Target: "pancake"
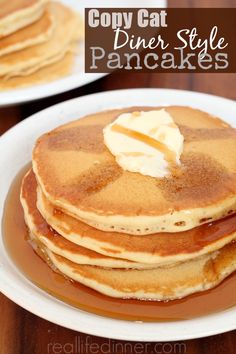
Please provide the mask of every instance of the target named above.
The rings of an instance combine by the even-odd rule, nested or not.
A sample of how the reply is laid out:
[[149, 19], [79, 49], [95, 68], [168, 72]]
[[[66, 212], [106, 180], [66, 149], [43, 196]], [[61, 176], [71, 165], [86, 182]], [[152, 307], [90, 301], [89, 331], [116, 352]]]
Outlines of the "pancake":
[[102, 129], [122, 113], [127, 112], [158, 109], [163, 107], [134, 107], [97, 113], [64, 125], [40, 137], [35, 145], [32, 158], [34, 171], [39, 185], [48, 201], [61, 211], [98, 229], [136, 235], [146, 235], [161, 232], [181, 232], [222, 218], [236, 212], [236, 130], [221, 120], [199, 110], [188, 107], [172, 106], [165, 108], [178, 126], [184, 137], [184, 150], [181, 156], [181, 164], [175, 175], [163, 178], [155, 178], [125, 171], [118, 166], [113, 156], [104, 145]]
[[51, 251], [75, 263], [99, 266], [103, 267], [122, 268], [136, 268], [149, 269], [154, 267], [154, 265], [137, 263], [122, 259], [109, 257], [77, 245], [69, 241], [61, 236], [48, 225], [39, 212], [36, 206], [37, 196], [36, 190], [37, 186], [36, 179], [31, 169], [23, 179], [21, 191], [21, 203], [23, 207], [25, 220], [30, 232], [31, 238], [37, 242], [41, 248], [45, 247]]
[[48, 5], [49, 11], [54, 16], [55, 22], [55, 29], [50, 39], [43, 43], [6, 55], [0, 59], [0, 74], [4, 80], [13, 76], [26, 75], [30, 74], [47, 65], [62, 59], [66, 53], [66, 52], [70, 50], [72, 43], [79, 39], [79, 29], [81, 26], [81, 22], [80, 17], [67, 7], [57, 2], [53, 2]]
[[226, 246], [218, 252], [208, 255], [167, 268], [160, 268], [149, 270], [133, 270], [111, 269], [105, 269], [98, 267], [79, 265], [69, 261], [62, 257], [54, 254], [50, 250], [45, 250], [54, 267], [67, 277], [83, 284], [99, 292], [112, 297], [125, 298], [130, 298], [154, 300], [172, 300], [185, 297], [190, 294], [206, 290], [216, 286], [226, 277], [235, 271], [236, 267], [236, 242]]
[[175, 233], [160, 233], [149, 235], [145, 237], [125, 234], [116, 232], [105, 232], [94, 228], [54, 208], [47, 200], [39, 188], [38, 189], [37, 206], [40, 212], [49, 225], [61, 235], [68, 240], [76, 244], [93, 250], [99, 253], [112, 257], [118, 257], [141, 263], [157, 264], [162, 265], [183, 261], [200, 256], [219, 249], [236, 239], [236, 214], [230, 217], [211, 223], [205, 224], [191, 230]]
[[2, 0], [0, 8], [0, 38], [8, 35], [15, 32], [20, 29], [26, 26], [31, 24], [39, 19], [43, 14], [45, 8], [45, 4], [49, 1], [47, 0]]
[[48, 40], [52, 34], [54, 27], [53, 15], [49, 13], [49, 9], [46, 8], [45, 12], [41, 18], [37, 21], [30, 25], [16, 32], [11, 35], [1, 39], [0, 42], [0, 56], [8, 54], [37, 44], [42, 43]]
[[19, 76], [26, 77], [30, 75], [33, 74], [42, 68], [58, 62], [62, 60], [68, 52], [74, 53], [75, 52], [75, 48], [74, 45], [70, 45], [62, 50], [58, 53], [56, 55], [44, 60], [45, 61], [40, 62], [36, 65], [28, 68], [28, 69], [21, 72], [16, 72], [5, 77], [6, 80], [9, 80], [10, 78], [21, 77]]
[[14, 76], [7, 80], [0, 80], [0, 91], [4, 89], [4, 91], [18, 88], [22, 88], [34, 85], [47, 83], [51, 81], [59, 79], [71, 73], [73, 67], [74, 61], [74, 54], [72, 50], [72, 52], [68, 51], [62, 59], [50, 65], [44, 67], [33, 73], [26, 76]]

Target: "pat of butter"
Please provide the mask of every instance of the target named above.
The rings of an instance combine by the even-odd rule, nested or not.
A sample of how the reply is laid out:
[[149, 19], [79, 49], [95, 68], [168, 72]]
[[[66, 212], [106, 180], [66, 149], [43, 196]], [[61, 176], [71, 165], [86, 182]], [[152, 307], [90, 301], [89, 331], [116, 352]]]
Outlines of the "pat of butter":
[[184, 138], [178, 127], [174, 122], [170, 114], [164, 109], [143, 112], [143, 111], [122, 114], [114, 121], [103, 129], [104, 139], [105, 144], [110, 151], [115, 157], [117, 162], [123, 169], [131, 172], [135, 172], [154, 177], [164, 177], [170, 174], [172, 167], [180, 164], [180, 157], [183, 150], [183, 144]]

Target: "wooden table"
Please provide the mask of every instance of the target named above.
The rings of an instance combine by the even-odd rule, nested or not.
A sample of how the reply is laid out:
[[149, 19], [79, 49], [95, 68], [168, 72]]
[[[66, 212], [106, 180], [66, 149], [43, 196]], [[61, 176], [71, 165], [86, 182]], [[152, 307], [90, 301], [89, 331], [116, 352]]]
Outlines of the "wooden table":
[[[182, 341], [175, 343], [154, 343], [150, 344], [120, 341], [90, 336], [61, 327], [41, 319], [16, 305], [0, 293], [0, 354], [39, 354], [70, 353], [74, 354], [81, 353], [103, 353], [108, 354], [123, 353], [127, 354], [136, 353], [156, 353], [219, 354], [232, 354], [236, 352], [236, 331], [196, 340]], [[184, 89], [210, 93], [233, 99], [236, 99], [236, 74], [135, 74], [129, 73], [121, 74], [115, 73], [82, 88], [77, 89], [70, 92], [36, 102], [9, 108], [0, 109], [0, 134], [4, 133], [9, 128], [28, 116], [44, 108], [65, 100], [91, 93], [107, 90], [140, 87], [150, 87]], [[170, 0], [170, 6], [235, 6], [235, 0], [202, 1], [198, 0]], [[191, 101], [185, 103], [191, 105]]]

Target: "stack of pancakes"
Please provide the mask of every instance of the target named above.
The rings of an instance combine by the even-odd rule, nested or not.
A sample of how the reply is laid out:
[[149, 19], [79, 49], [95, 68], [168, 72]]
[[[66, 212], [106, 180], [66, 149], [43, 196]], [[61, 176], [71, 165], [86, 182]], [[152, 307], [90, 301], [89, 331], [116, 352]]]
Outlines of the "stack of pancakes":
[[174, 174], [164, 178], [155, 178], [125, 171], [117, 165], [115, 158], [104, 145], [103, 128], [124, 112], [143, 111], [153, 110], [153, 107], [134, 107], [97, 113], [62, 126], [40, 137], [34, 147], [32, 161], [33, 167], [25, 176], [22, 183], [21, 200], [32, 246], [41, 257], [56, 271], [71, 279], [112, 297], [164, 300], [180, 298], [192, 293], [212, 288], [218, 284], [236, 269], [236, 167], [236, 130], [219, 119], [201, 111], [187, 107], [173, 106], [164, 109], [171, 115], [184, 137], [184, 149], [181, 159], [181, 164]]
[[82, 21], [79, 15], [61, 3], [47, 0], [2, 0], [0, 8], [0, 89], [4, 90], [19, 87], [47, 82], [68, 74], [72, 68], [78, 40], [83, 37], [83, 28]]

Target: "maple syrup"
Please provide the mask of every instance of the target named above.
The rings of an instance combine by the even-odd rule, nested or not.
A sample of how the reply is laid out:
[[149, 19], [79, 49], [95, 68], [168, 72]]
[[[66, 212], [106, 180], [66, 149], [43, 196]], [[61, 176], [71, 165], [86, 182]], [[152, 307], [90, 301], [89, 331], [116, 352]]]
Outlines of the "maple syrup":
[[40, 257], [36, 255], [32, 248], [27, 241], [27, 228], [24, 222], [23, 211], [19, 199], [20, 187], [22, 178], [30, 165], [21, 170], [13, 182], [6, 199], [2, 223], [4, 242], [6, 248], [13, 261], [26, 277], [39, 287], [48, 293], [65, 302], [80, 309], [100, 315], [125, 320], [152, 321], [166, 321], [188, 319], [208, 314], [225, 310], [236, 305], [236, 273], [227, 278], [219, 285], [213, 289], [200, 293], [191, 295], [183, 299], [166, 302], [117, 299], [103, 295], [78, 283], [67, 280], [61, 275], [53, 271]]

